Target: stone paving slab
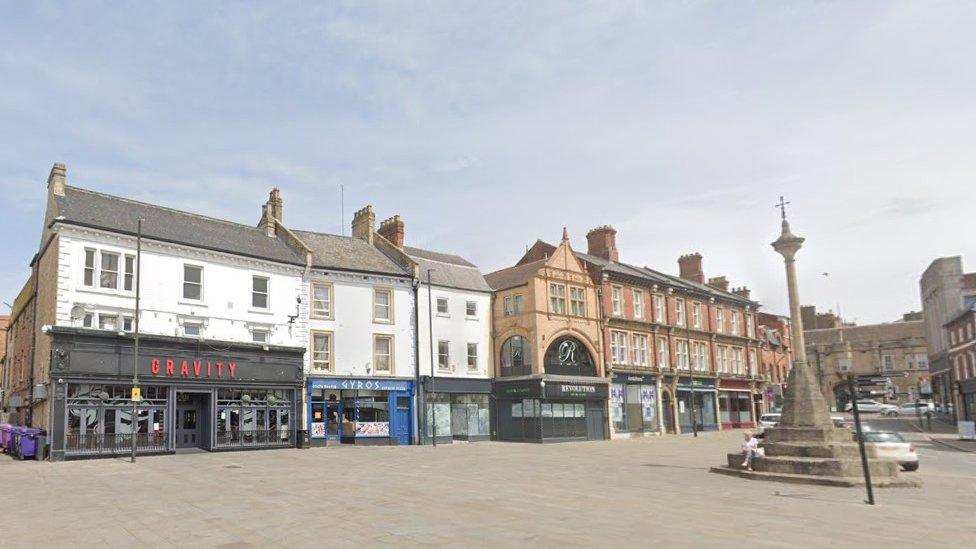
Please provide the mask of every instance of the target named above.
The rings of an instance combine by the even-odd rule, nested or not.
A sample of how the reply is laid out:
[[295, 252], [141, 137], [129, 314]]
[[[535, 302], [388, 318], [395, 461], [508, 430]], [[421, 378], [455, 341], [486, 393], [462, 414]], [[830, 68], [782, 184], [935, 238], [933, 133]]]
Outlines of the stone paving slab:
[[950, 451], [940, 453], [937, 461], [952, 468], [923, 467], [918, 474], [926, 483], [920, 490], [879, 491], [877, 507], [863, 505], [864, 490], [758, 482], [708, 473], [741, 439], [739, 431], [688, 436], [545, 445], [486, 443], [415, 447], [328, 448], [146, 457], [133, 464], [117, 459], [57, 463], [0, 461], [0, 487], [4, 490], [3, 523], [2, 547], [312, 547], [335, 546], [606, 547], [751, 545], [757, 547], [844, 546], [846, 540], [858, 540], [859, 546], [917, 547], [971, 540], [973, 495], [976, 491], [976, 455]]

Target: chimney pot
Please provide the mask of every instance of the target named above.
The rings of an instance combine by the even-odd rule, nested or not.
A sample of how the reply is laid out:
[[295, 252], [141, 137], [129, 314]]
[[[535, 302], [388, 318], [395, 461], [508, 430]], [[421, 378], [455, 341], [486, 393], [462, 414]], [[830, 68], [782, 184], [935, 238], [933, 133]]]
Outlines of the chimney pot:
[[751, 299], [751, 290], [744, 286], [735, 288], [731, 292], [746, 299]]
[[587, 254], [599, 257], [614, 262], [620, 261], [615, 239], [617, 231], [611, 226], [607, 225], [603, 225], [590, 230], [587, 234], [587, 243], [588, 247]]

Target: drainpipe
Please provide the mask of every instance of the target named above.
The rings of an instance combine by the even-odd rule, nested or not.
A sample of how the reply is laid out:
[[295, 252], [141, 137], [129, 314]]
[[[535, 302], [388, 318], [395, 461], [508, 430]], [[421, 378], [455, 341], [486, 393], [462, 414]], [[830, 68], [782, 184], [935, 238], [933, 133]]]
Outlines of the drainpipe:
[[35, 257], [34, 263], [32, 266], [32, 274], [34, 281], [32, 293], [32, 340], [30, 358], [30, 371], [28, 393], [28, 426], [33, 427], [33, 420], [34, 396], [33, 391], [35, 383], [35, 357], [37, 341], [37, 310], [38, 288], [39, 264], [41, 260], [41, 255]]
[[[608, 281], [607, 273], [602, 273], [601, 284], [596, 288], [599, 318], [598, 328], [598, 338], [601, 349], [601, 358], [604, 363], [604, 374], [608, 379], [608, 390], [612, 388], [612, 369], [608, 367], [608, 362], [606, 358], [606, 354], [607, 350], [605, 342], [604, 326], [609, 326], [604, 314], [603, 291], [603, 283]], [[607, 409], [605, 415], [605, 427], [608, 439], [611, 439], [611, 423], [610, 419], [611, 411], [609, 408], [610, 404], [609, 398], [606, 405]]]

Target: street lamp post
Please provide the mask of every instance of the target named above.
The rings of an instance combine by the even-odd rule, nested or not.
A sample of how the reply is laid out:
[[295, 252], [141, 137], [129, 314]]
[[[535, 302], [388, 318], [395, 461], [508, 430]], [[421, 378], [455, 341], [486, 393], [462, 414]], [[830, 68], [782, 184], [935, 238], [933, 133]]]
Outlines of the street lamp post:
[[134, 270], [135, 282], [134, 342], [134, 352], [131, 400], [132, 400], [132, 416], [130, 425], [131, 435], [131, 462], [135, 464], [136, 458], [138, 430], [138, 402], [141, 398], [138, 375], [140, 333], [139, 329], [140, 307], [141, 242], [142, 236], [142, 217], [137, 220], [137, 247]]
[[430, 427], [432, 438], [432, 445], [436, 448], [436, 407], [431, 399], [433, 392], [432, 390], [435, 378], [435, 356], [432, 318], [433, 320], [431, 273], [436, 270], [428, 268], [427, 271], [428, 295], [428, 310], [429, 332], [430, 360], [431, 372], [427, 389], [427, 405], [431, 407], [431, 423]]

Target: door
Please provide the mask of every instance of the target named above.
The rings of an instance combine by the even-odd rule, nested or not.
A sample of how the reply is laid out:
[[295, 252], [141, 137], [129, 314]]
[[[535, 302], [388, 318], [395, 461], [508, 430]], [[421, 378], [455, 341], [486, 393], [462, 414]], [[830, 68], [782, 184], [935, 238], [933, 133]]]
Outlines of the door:
[[410, 445], [411, 423], [411, 398], [408, 396], [395, 396], [395, 410], [393, 420], [393, 431], [392, 435], [396, 437], [398, 445]]
[[595, 405], [587, 406], [586, 412], [587, 434], [587, 440], [601, 440], [606, 439], [606, 421], [604, 409]]
[[196, 395], [180, 393], [177, 400], [175, 424], [176, 448], [204, 448], [203, 436], [202, 395]]
[[670, 391], [662, 391], [662, 409], [664, 428], [665, 433], [674, 433], [674, 414], [673, 405]]

